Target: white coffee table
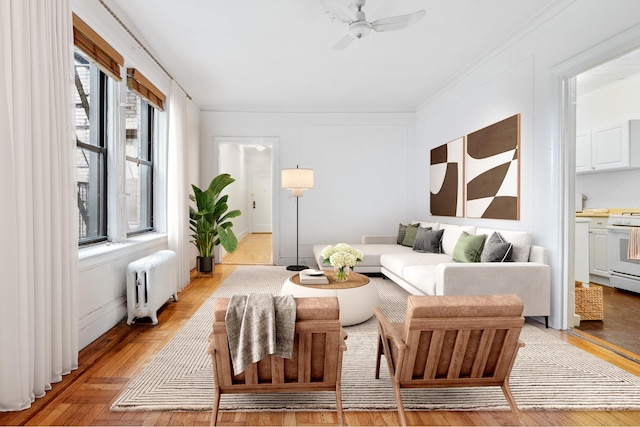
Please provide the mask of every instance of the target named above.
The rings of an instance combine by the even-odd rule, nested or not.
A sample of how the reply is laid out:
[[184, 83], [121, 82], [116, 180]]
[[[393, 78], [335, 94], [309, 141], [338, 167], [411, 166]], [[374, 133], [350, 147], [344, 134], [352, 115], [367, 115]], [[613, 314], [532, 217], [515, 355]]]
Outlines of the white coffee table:
[[370, 281], [368, 277], [358, 273], [350, 272], [348, 281], [344, 282], [335, 282], [330, 274], [327, 275], [330, 284], [320, 285], [301, 285], [298, 273], [289, 277], [285, 282], [281, 290], [281, 295], [290, 294], [296, 297], [313, 297], [336, 296], [338, 297], [340, 308], [340, 321], [343, 326], [348, 326], [364, 322], [373, 316], [373, 309], [377, 306], [379, 301], [378, 292], [376, 286]]

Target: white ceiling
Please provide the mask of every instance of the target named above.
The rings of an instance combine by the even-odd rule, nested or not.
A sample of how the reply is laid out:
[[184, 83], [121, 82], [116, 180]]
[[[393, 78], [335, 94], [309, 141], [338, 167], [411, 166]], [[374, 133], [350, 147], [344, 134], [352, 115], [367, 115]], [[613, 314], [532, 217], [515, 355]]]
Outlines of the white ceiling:
[[577, 76], [576, 92], [578, 96], [584, 95], [608, 84], [636, 75], [640, 74], [640, 49], [593, 68]]
[[488, 53], [506, 43], [553, 4], [553, 0], [368, 0], [363, 9], [368, 21], [425, 10], [428, 15], [412, 27], [395, 32], [375, 33], [353, 43], [343, 51], [330, 50], [347, 32], [347, 24], [331, 21], [317, 0], [105, 0], [118, 14], [124, 13], [145, 42], [146, 46], [192, 98], [201, 110], [224, 111], [251, 111], [412, 112], [444, 85], [479, 61]]

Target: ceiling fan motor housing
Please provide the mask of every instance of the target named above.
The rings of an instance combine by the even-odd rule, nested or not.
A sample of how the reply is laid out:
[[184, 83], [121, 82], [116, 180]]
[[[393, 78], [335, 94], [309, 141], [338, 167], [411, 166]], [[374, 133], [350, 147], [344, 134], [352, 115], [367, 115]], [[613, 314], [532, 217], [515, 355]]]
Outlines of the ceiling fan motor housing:
[[354, 38], [361, 38], [366, 36], [370, 33], [371, 29], [371, 24], [366, 21], [357, 21], [349, 25], [349, 34]]

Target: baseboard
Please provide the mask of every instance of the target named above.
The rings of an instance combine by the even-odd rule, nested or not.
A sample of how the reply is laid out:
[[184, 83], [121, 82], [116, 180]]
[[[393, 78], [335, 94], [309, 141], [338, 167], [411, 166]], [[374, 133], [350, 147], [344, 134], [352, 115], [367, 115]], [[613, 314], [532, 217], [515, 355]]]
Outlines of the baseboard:
[[88, 314], [79, 320], [79, 345], [80, 349], [85, 347], [105, 333], [127, 316], [127, 303], [126, 296], [122, 296], [117, 299]]

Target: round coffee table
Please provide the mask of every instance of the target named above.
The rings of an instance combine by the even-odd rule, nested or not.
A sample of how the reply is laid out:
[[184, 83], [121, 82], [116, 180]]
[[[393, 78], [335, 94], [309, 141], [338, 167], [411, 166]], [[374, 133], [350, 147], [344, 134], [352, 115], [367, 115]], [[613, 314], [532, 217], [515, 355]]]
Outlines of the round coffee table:
[[378, 292], [376, 286], [370, 281], [368, 277], [358, 273], [350, 272], [349, 279], [345, 282], [335, 282], [329, 273], [327, 277], [330, 283], [321, 285], [304, 285], [300, 283], [299, 274], [295, 274], [289, 277], [285, 282], [281, 290], [281, 295], [290, 294], [296, 297], [316, 297], [337, 296], [339, 301], [340, 309], [340, 321], [343, 326], [348, 326], [364, 322], [373, 316], [373, 308], [378, 305]]

